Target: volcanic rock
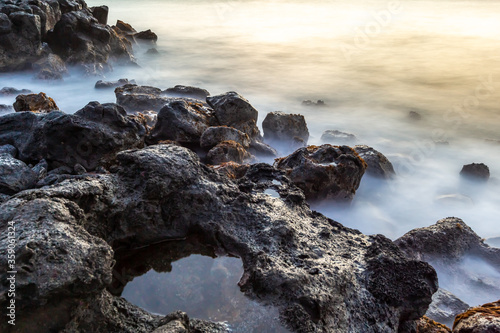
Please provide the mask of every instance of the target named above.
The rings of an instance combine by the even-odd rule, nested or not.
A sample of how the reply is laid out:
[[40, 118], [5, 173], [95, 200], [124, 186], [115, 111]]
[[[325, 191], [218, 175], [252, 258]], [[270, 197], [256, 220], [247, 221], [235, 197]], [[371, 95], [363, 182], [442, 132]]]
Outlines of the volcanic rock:
[[303, 142], [303, 145], [306, 145], [309, 137], [309, 133], [304, 116], [297, 114], [287, 114], [283, 112], [277, 111], [268, 113], [262, 124], [265, 139], [269, 142], [285, 143], [292, 146], [295, 142], [299, 141]]
[[16, 112], [27, 111], [46, 113], [55, 110], [59, 110], [54, 100], [50, 97], [48, 97], [45, 93], [41, 92], [38, 94], [20, 95], [16, 97], [16, 101], [13, 106]]
[[383, 154], [371, 147], [364, 145], [357, 145], [353, 148], [359, 156], [368, 164], [367, 173], [375, 177], [389, 179], [395, 177], [395, 172], [392, 164]]

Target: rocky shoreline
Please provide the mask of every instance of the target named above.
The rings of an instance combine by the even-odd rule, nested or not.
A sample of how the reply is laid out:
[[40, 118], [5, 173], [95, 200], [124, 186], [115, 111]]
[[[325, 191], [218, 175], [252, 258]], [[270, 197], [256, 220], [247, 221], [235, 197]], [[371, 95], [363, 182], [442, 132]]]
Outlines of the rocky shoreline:
[[[413, 230], [394, 242], [382, 235], [366, 236], [310, 209], [309, 203], [352, 201], [363, 177], [376, 177], [387, 182], [397, 176], [388, 158], [368, 145], [308, 145], [309, 132], [304, 116], [277, 112], [268, 113], [261, 133], [257, 125], [258, 111], [242, 96], [234, 91], [214, 96], [202, 88], [181, 86], [165, 89], [138, 85], [126, 79], [115, 82], [97, 82], [96, 88], [115, 88], [116, 103], [91, 102], [74, 114], [65, 114], [49, 96], [8, 88], [1, 90], [18, 95], [11, 113], [0, 117], [0, 305], [5, 310], [15, 300], [15, 326], [1, 322], [1, 332], [228, 332], [226, 325], [188, 317], [189, 308], [164, 316], [149, 313], [120, 297], [120, 291], [135, 275], [117, 266], [133, 250], [160, 243], [172, 248], [175, 254], [161, 262], [163, 266], [185, 256], [209, 250], [242, 258], [244, 272], [238, 285], [248, 298], [277, 309], [283, 326], [293, 332], [451, 332], [449, 328], [432, 320], [453, 325], [453, 332], [484, 332], [500, 328], [498, 302], [473, 309], [439, 286], [435, 267], [463, 275], [457, 264], [466, 256], [475, 256], [495, 266], [500, 265], [500, 249], [489, 247], [459, 218], [446, 218], [429, 227]], [[134, 64], [132, 44], [139, 38], [152, 43], [158, 38], [152, 31], [139, 32], [120, 20], [114, 27], [107, 26], [107, 6], [88, 8], [84, 1], [0, 0], [0, 71], [31, 69], [38, 79], [61, 79], [67, 66], [80, 66], [90, 74], [110, 68], [111, 62]], [[12, 248], [15, 255], [15, 298], [9, 295], [11, 274], [7, 273]], [[147, 267], [154, 267], [156, 258], [146, 258]], [[276, 159], [272, 166], [261, 161]], [[51, 63], [39, 67], [34, 63]]]

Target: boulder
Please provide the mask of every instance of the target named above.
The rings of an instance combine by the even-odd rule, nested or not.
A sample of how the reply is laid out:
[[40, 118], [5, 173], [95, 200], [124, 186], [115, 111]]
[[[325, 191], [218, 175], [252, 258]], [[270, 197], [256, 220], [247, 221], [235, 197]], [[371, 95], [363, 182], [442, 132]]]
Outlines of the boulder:
[[169, 99], [158, 114], [156, 123], [147, 140], [149, 144], [153, 144], [163, 140], [171, 140], [186, 144], [195, 144], [199, 146], [200, 138], [207, 128], [212, 125], [216, 121], [209, 109], [199, 103], [192, 102], [182, 99]]
[[24, 112], [6, 115], [0, 118], [0, 145], [11, 144], [19, 150], [19, 159], [27, 163], [36, 163], [45, 158], [50, 167], [66, 166], [72, 169], [75, 164], [79, 163], [88, 170], [93, 170], [99, 165], [100, 161], [113, 157], [118, 151], [143, 145], [145, 133], [145, 128], [133, 120], [128, 118], [124, 109], [115, 104], [100, 104], [96, 102], [92, 102], [71, 116], [57, 110], [46, 114], [39, 114]]
[[54, 29], [47, 34], [47, 41], [51, 49], [67, 63], [73, 65], [82, 65], [105, 66], [111, 60], [125, 64], [135, 63], [132, 53], [131, 46], [125, 42], [117, 35], [115, 31], [108, 26], [102, 25], [92, 15], [89, 10], [81, 10], [79, 11], [73, 11], [63, 14], [61, 18], [55, 26]]
[[324, 131], [321, 137], [321, 141], [324, 143], [333, 144], [351, 144], [357, 141], [357, 137], [353, 134], [348, 133], [339, 131], [337, 130], [327, 130], [325, 131]]
[[467, 179], [476, 181], [487, 182], [490, 176], [490, 172], [488, 166], [482, 163], [474, 163], [470, 164], [464, 165], [460, 173], [461, 176]]
[[433, 320], [452, 328], [455, 317], [461, 313], [465, 312], [469, 307], [469, 305], [459, 299], [454, 295], [448, 291], [441, 288], [439, 288], [437, 292], [432, 296], [432, 302], [429, 307], [427, 311], [426, 316]]
[[[177, 97], [190, 98], [197, 99], [205, 102], [207, 97], [211, 94], [206, 90], [201, 88], [189, 86], [177, 85], [175, 87], [166, 89], [164, 92], [165, 95], [173, 97]], [[149, 49], [148, 52], [149, 54]]]
[[108, 6], [102, 5], [103, 6], [99, 6], [91, 7], [90, 10], [92, 14], [97, 20], [100, 24], [107, 25], [109, 9]]
[[117, 103], [127, 110], [129, 112], [140, 112], [148, 110], [156, 111], [160, 111], [163, 107], [170, 99], [161, 95], [162, 93], [161, 89], [148, 86], [140, 86], [133, 84], [126, 84], [126, 85], [116, 88], [115, 92]]
[[126, 79], [120, 79], [116, 81], [108, 81], [98, 80], [95, 85], [95, 88], [98, 89], [104, 89], [120, 87], [126, 85], [131, 84], [135, 84], [135, 82], [134, 80], [130, 81], [129, 80], [125, 78]]
[[36, 112], [47, 113], [54, 110], [59, 110], [54, 100], [50, 97], [48, 97], [45, 93], [41, 92], [39, 94], [19, 95], [16, 97], [16, 101], [13, 105], [16, 112], [29, 111]]
[[223, 141], [208, 151], [206, 158], [208, 164], [213, 165], [218, 165], [229, 162], [233, 162], [241, 164], [253, 158], [245, 149], [242, 145], [234, 141]]
[[158, 40], [158, 36], [153, 32], [149, 29], [148, 30], [139, 32], [134, 34], [133, 36], [136, 40], [153, 42], [154, 44]]
[[67, 74], [67, 69], [65, 64], [63, 60], [58, 56], [54, 54], [48, 54], [47, 56], [39, 60], [33, 64], [33, 69], [38, 72], [35, 77], [41, 80], [63, 80], [63, 75]]
[[492, 333], [500, 332], [500, 300], [495, 302], [485, 304], [480, 307], [472, 308], [461, 314], [456, 317], [453, 327], [453, 333], [481, 333], [494, 332]]
[[355, 145], [354, 149], [359, 156], [368, 164], [367, 173], [372, 176], [379, 178], [389, 179], [395, 177], [395, 172], [392, 163], [381, 153], [373, 148], [366, 145]]
[[0, 95], [3, 96], [16, 96], [20, 94], [30, 94], [33, 92], [27, 89], [18, 89], [11, 87], [3, 87], [0, 91]]
[[361, 179], [367, 167], [367, 165], [352, 148], [345, 146], [334, 146], [326, 144], [321, 146], [311, 146], [299, 149], [290, 155], [284, 158], [276, 159], [275, 166], [279, 169], [285, 170], [287, 174], [297, 186], [303, 190], [307, 198], [313, 201], [331, 200], [344, 201], [352, 201], [356, 191], [360, 184]]
[[277, 158], [279, 155], [277, 151], [277, 150], [265, 143], [258, 141], [253, 141], [250, 143], [250, 147], [248, 150], [251, 154], [257, 156], [257, 157], [272, 158]]
[[5, 153], [0, 152], [0, 193], [11, 195], [26, 189], [34, 188], [38, 180], [38, 176], [23, 162], [14, 158], [10, 153], [4, 152]]
[[211, 96], [206, 98], [208, 104], [213, 108], [215, 115], [220, 125], [233, 127], [247, 134], [252, 140], [255, 139], [261, 140], [260, 132], [256, 124], [258, 117], [258, 111], [244, 98], [236, 92], [227, 92], [227, 93], [215, 96]]
[[250, 139], [248, 135], [234, 128], [223, 126], [214, 126], [206, 129], [203, 133], [200, 139], [200, 146], [206, 149], [210, 149], [214, 147], [220, 143], [226, 141], [233, 141], [241, 145], [244, 149], [248, 149], [250, 146]]
[[298, 141], [304, 143], [298, 147], [306, 145], [309, 137], [309, 133], [304, 116], [297, 114], [287, 114], [280, 111], [268, 113], [262, 124], [265, 139], [269, 142], [284, 143], [288, 145], [295, 146], [294, 148], [297, 148], [295, 143]]

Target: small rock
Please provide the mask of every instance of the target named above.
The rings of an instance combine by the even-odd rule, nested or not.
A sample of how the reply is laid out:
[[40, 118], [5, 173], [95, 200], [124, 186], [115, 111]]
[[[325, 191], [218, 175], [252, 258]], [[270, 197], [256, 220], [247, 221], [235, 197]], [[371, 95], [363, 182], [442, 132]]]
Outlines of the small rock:
[[268, 157], [275, 158], [279, 156], [278, 152], [272, 147], [267, 144], [264, 143], [259, 141], [252, 141], [250, 145], [249, 152], [253, 155], [261, 157]]
[[488, 166], [482, 163], [471, 163], [473, 164], [464, 165], [460, 173], [460, 175], [471, 180], [486, 182], [487, 182], [490, 176], [490, 172]]
[[0, 146], [0, 154], [2, 154], [6, 153], [10, 155], [14, 158], [16, 158], [18, 152], [17, 148], [12, 145], [8, 144]]
[[296, 145], [299, 141], [302, 146], [306, 145], [309, 138], [309, 133], [304, 116], [299, 114], [287, 114], [280, 111], [268, 113], [262, 124], [265, 140], [271, 142], [275, 141], [278, 142], [283, 142]]
[[[451, 329], [448, 327], [438, 322], [437, 322], [426, 316], [423, 316], [423, 317], [417, 320], [416, 327], [416, 333], [451, 333]], [[401, 329], [400, 332], [402, 332]]]
[[208, 97], [206, 98], [207, 102], [214, 110], [215, 115], [220, 125], [233, 127], [247, 134], [252, 139], [257, 138], [257, 139], [261, 138], [260, 132], [257, 126], [258, 112], [244, 97], [235, 92], [227, 92], [227, 93], [215, 96]]
[[235, 162], [239, 164], [243, 164], [246, 160], [250, 160], [252, 157], [244, 148], [242, 145], [234, 141], [225, 141], [220, 143], [209, 151], [206, 158], [208, 164], [214, 165], [218, 165], [229, 162]]
[[69, 175], [73, 174], [73, 169], [67, 166], [61, 166], [49, 171], [48, 173], [49, 177], [51, 175]]
[[344, 144], [353, 143], [357, 141], [357, 137], [353, 134], [348, 133], [339, 131], [337, 130], [327, 130], [322, 134], [321, 139], [322, 143], [337, 144]]
[[304, 100], [303, 102], [302, 100], [302, 105], [309, 106], [324, 106], [326, 105], [324, 101], [322, 100], [317, 100], [317, 102], [314, 102], [310, 100]]
[[422, 118], [421, 114], [415, 111], [409, 111], [408, 116], [410, 120], [417, 121], [421, 120]]
[[122, 31], [126, 33], [132, 33], [130, 34], [137, 33], [137, 32], [131, 25], [120, 20], [117, 20], [116, 27], [118, 28]]
[[151, 55], [158, 55], [159, 53], [159, 51], [155, 48], [151, 48], [147, 50], [146, 54]]
[[149, 110], [158, 111], [165, 106], [170, 99], [161, 95], [162, 93], [161, 89], [149, 86], [140, 86], [133, 84], [128, 84], [115, 88], [116, 102], [129, 112], [140, 112]]
[[48, 168], [48, 164], [46, 160], [44, 159], [42, 159], [39, 163], [32, 168], [33, 172], [38, 176], [38, 180], [40, 180], [47, 176]]
[[34, 188], [38, 180], [37, 175], [23, 162], [14, 158], [9, 152], [0, 153], [0, 193], [11, 195], [26, 189]]
[[275, 167], [286, 171], [288, 175], [295, 184], [304, 191], [306, 198], [316, 201], [327, 200], [350, 201], [352, 200], [359, 185], [362, 177], [367, 167], [367, 165], [352, 148], [345, 146], [334, 146], [326, 144], [321, 146], [311, 146], [299, 149], [290, 155], [284, 158], [277, 159], [275, 163]]
[[27, 89], [19, 89], [21, 90], [11, 87], [5, 87], [0, 90], [0, 95], [5, 96], [12, 96], [22, 94], [29, 94], [33, 92]]
[[0, 113], [6, 113], [13, 112], [14, 110], [13, 106], [11, 105], [0, 104]]
[[54, 110], [59, 110], [54, 100], [46, 95], [46, 94], [42, 92], [38, 94], [20, 95], [16, 96], [16, 101], [13, 106], [16, 112], [29, 111], [36, 112], [47, 113]]
[[201, 88], [189, 86], [177, 85], [175, 87], [166, 89], [164, 92], [167, 96], [178, 97], [184, 97], [198, 99], [206, 102], [206, 98], [211, 95], [210, 94], [207, 90]]
[[372, 176], [380, 178], [390, 179], [394, 177], [395, 173], [392, 163], [381, 153], [373, 148], [366, 145], [355, 145], [354, 149], [358, 155], [368, 164], [367, 173]]
[[136, 33], [132, 36], [136, 39], [144, 41], [156, 42], [158, 40], [158, 36], [153, 32], [149, 29], [148, 30]]
[[129, 81], [129, 80], [125, 78], [126, 79], [120, 79], [116, 81], [108, 81], [98, 80], [95, 85], [95, 88], [98, 89], [103, 89], [114, 88], [122, 86], [129, 84], [135, 84], [135, 81], [133, 80]]
[[200, 139], [200, 143], [201, 147], [206, 149], [210, 149], [214, 147], [220, 143], [226, 141], [234, 141], [240, 144], [244, 149], [248, 149], [250, 146], [250, 139], [248, 135], [234, 128], [222, 126], [218, 126], [216, 127], [210, 127], [205, 130], [202, 135]]
[[87, 170], [82, 165], [77, 163], [76, 165], [75, 163], [74, 170], [75, 174], [80, 175], [87, 173]]

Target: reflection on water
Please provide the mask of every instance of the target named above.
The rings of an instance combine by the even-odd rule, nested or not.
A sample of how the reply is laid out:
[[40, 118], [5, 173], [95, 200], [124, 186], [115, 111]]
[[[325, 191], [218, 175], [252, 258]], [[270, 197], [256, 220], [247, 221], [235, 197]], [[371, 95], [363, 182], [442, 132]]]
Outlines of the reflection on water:
[[[234, 332], [248, 333], [253, 332], [285, 333], [289, 332], [280, 324], [278, 310], [272, 307], [264, 306], [246, 297], [239, 289], [238, 283], [243, 273], [242, 261], [238, 258], [225, 256], [217, 257], [210, 248], [184, 241], [180, 242], [165, 243], [140, 250], [127, 258], [119, 259], [117, 266], [118, 270], [115, 274], [115, 286], [117, 277], [122, 277], [131, 282], [122, 281], [125, 285], [121, 295], [130, 302], [153, 313], [164, 315], [180, 310], [185, 312], [192, 318], [202, 319], [217, 322], [224, 322]], [[189, 252], [205, 254], [193, 254]]]

